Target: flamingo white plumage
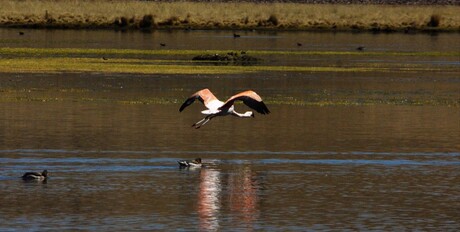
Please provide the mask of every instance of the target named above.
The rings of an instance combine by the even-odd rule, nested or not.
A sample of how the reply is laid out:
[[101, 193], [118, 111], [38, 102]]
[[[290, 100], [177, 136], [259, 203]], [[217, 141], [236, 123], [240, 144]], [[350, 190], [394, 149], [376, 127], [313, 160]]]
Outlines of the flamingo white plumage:
[[204, 104], [207, 109], [200, 112], [206, 115], [203, 119], [192, 125], [194, 127], [197, 129], [204, 125], [208, 122], [213, 118], [217, 116], [224, 116], [231, 115], [236, 116], [242, 118], [247, 118], [254, 117], [254, 113], [252, 111], [248, 111], [242, 114], [235, 111], [234, 108], [234, 101], [241, 101], [248, 106], [256, 111], [261, 114], [268, 114], [271, 112], [269, 110], [262, 100], [262, 99], [255, 91], [249, 90], [242, 92], [232, 96], [225, 102], [218, 100], [209, 89], [202, 89], [189, 97], [181, 106], [179, 110], [181, 112], [188, 106], [190, 105], [197, 99]]

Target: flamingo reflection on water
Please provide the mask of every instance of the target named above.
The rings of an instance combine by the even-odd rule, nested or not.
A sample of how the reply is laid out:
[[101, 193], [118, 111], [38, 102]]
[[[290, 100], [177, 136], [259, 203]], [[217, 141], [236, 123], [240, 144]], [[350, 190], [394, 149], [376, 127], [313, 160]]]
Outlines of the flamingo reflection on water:
[[222, 192], [221, 175], [220, 171], [212, 169], [201, 169], [200, 176], [200, 183], [198, 197], [198, 214], [200, 222], [200, 231], [219, 231], [221, 218], [219, 216], [221, 213], [221, 204], [222, 206], [221, 198]]
[[255, 91], [249, 90], [242, 92], [232, 96], [225, 102], [218, 100], [209, 89], [202, 89], [189, 97], [181, 106], [179, 110], [181, 112], [188, 106], [190, 105], [197, 99], [204, 104], [207, 109], [200, 112], [208, 116], [194, 124], [192, 126], [197, 129], [204, 125], [208, 122], [213, 118], [217, 116], [224, 116], [231, 115], [236, 116], [242, 118], [247, 118], [254, 117], [254, 113], [252, 111], [248, 111], [242, 114], [235, 111], [234, 108], [234, 101], [241, 101], [248, 106], [256, 111], [261, 114], [268, 114], [271, 112], [269, 110], [262, 100], [262, 99]]

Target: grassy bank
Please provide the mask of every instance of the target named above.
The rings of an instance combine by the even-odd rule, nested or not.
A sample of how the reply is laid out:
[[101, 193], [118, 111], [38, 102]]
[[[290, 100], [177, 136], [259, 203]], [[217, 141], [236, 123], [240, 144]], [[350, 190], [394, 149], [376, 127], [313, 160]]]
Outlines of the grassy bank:
[[13, 27], [62, 28], [101, 28], [124, 29], [168, 29], [172, 28], [183, 29], [272, 29], [295, 30], [357, 30], [390, 31], [460, 31], [460, 6], [417, 6], [395, 5], [321, 5], [290, 3], [230, 3], [178, 2], [170, 3], [162, 2], [128, 1], [108, 1], [104, 0], [86, 1], [62, 0], [57, 1], [45, 0], [41, 1], [27, 0], [22, 1], [4, 0], [0, 9], [0, 26]]

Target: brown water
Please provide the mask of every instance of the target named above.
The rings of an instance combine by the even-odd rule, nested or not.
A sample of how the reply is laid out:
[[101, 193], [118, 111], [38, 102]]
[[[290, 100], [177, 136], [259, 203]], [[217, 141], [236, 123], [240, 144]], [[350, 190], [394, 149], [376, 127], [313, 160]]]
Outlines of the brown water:
[[[415, 57], [401, 62], [425, 62], [427, 66], [446, 67], [445, 71], [398, 73], [257, 73], [241, 75], [189, 75], [71, 74], [26, 74], [18, 73], [0, 74], [0, 217], [0, 231], [45, 230], [72, 230], [115, 231], [138, 230], [231, 231], [354, 230], [390, 230], [455, 231], [460, 229], [460, 111], [458, 105], [460, 94], [459, 60], [451, 57]], [[300, 39], [309, 43], [294, 49], [315, 50], [346, 50], [362, 44], [376, 50], [441, 51], [459, 50], [459, 34], [422, 35], [384, 34], [250, 33], [239, 42], [223, 32], [156, 32], [152, 34], [91, 31], [26, 31], [25, 36], [36, 33], [35, 37], [17, 39], [15, 31], [2, 29], [0, 33], [2, 46], [63, 47], [101, 47], [155, 49], [157, 41], [168, 41], [176, 49], [245, 49], [257, 43], [256, 49], [288, 50], [293, 42]], [[199, 112], [203, 107], [196, 103], [179, 114], [178, 109], [183, 100], [193, 92], [207, 86], [221, 99], [248, 88], [254, 89], [267, 100], [271, 115], [258, 115], [254, 119], [216, 118], [198, 131], [190, 126], [202, 117]], [[46, 183], [24, 182], [19, 178], [25, 171], [40, 171], [47, 168], [51, 176]], [[201, 157], [206, 166], [200, 169], [179, 169], [176, 160]], [[277, 98], [334, 103], [329, 105], [276, 102]], [[378, 57], [386, 62], [394, 62], [393, 58]], [[241, 104], [235, 107], [244, 113], [246, 107]], [[345, 100], [352, 104], [333, 104]]]

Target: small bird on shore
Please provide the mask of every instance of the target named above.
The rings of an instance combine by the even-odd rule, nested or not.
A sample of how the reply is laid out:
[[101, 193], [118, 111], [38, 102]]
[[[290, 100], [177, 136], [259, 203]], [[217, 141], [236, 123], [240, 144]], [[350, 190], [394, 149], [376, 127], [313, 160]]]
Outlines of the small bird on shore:
[[41, 173], [37, 172], [27, 172], [21, 177], [22, 179], [27, 181], [28, 180], [35, 180], [42, 181], [48, 178], [48, 172], [49, 171], [45, 170]]
[[236, 38], [242, 37], [241, 36], [241, 35], [234, 33], [233, 32], [233, 37]]
[[302, 43], [297, 42], [297, 46], [300, 46], [298, 47], [302, 46]]
[[359, 51], [364, 51], [365, 49], [365, 47], [364, 46], [360, 46], [355, 49]]
[[261, 114], [268, 114], [271, 112], [269, 110], [262, 100], [262, 99], [255, 91], [249, 90], [242, 92], [232, 96], [225, 102], [218, 100], [209, 89], [202, 89], [191, 96], [182, 104], [179, 110], [181, 112], [190, 105], [197, 99], [209, 109], [201, 111], [201, 113], [206, 115], [206, 117], [192, 125], [196, 130], [208, 122], [213, 118], [217, 116], [224, 116], [231, 115], [236, 116], [242, 118], [248, 118], [255, 117], [253, 111], [247, 111], [242, 114], [235, 111], [234, 106], [234, 101], [241, 101], [249, 107]]
[[19, 31], [19, 35], [24, 35], [24, 32], [23, 31]]
[[202, 163], [201, 158], [197, 158], [193, 160], [181, 160], [177, 161], [180, 167], [201, 167], [202, 165]]
[[160, 46], [165, 47], [167, 45], [164, 43], [160, 43]]

